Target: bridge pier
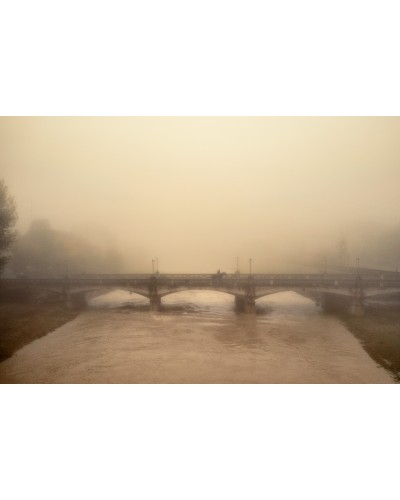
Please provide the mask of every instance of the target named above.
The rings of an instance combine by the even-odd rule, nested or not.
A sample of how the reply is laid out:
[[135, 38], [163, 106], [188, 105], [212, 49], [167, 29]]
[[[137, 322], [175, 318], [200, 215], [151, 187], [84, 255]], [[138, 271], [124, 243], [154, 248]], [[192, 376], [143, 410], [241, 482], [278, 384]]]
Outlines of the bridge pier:
[[150, 309], [152, 311], [160, 311], [161, 307], [161, 298], [158, 293], [158, 285], [156, 276], [152, 276], [150, 279], [149, 289]]
[[87, 304], [85, 294], [79, 293], [72, 293], [68, 291], [64, 293], [63, 297], [65, 308], [70, 309], [81, 309], [85, 308]]
[[71, 299], [70, 294], [66, 293], [64, 295], [64, 304], [65, 308], [70, 309], [72, 307], [72, 303]]
[[360, 317], [364, 315], [365, 314], [365, 310], [363, 300], [363, 299], [358, 297], [352, 299], [350, 304], [349, 307], [348, 311], [351, 316], [355, 316]]
[[323, 309], [328, 312], [337, 312], [344, 313], [348, 314], [352, 316], [363, 316], [365, 311], [363, 298], [361, 295], [342, 297], [323, 293], [321, 303]]
[[64, 304], [66, 309], [73, 309], [75, 306], [76, 305], [72, 296], [69, 292], [65, 292], [67, 293], [64, 293]]
[[161, 309], [161, 298], [156, 294], [154, 294], [150, 296], [150, 310], [153, 311], [160, 311]]
[[254, 297], [248, 296], [235, 296], [235, 308], [236, 312], [253, 313], [255, 313], [255, 301]]
[[68, 309], [72, 308], [72, 298], [69, 289], [69, 282], [67, 276], [64, 280], [64, 282], [62, 288], [62, 293], [65, 307]]

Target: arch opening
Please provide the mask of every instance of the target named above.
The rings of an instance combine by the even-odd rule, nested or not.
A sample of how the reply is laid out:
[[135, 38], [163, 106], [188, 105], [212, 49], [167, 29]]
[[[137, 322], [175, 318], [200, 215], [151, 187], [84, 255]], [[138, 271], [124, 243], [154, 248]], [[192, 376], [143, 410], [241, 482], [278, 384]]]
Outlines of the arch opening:
[[233, 294], [224, 291], [216, 290], [198, 290], [194, 289], [190, 290], [172, 291], [169, 293], [162, 295], [162, 308], [168, 310], [182, 310], [203, 311], [219, 313], [232, 312], [234, 307]]
[[149, 303], [149, 299], [145, 296], [128, 290], [116, 289], [106, 291], [99, 289], [94, 289], [94, 290], [86, 292], [87, 302], [88, 306], [92, 308], [103, 309], [111, 309], [126, 308], [139, 309], [148, 307]]
[[292, 316], [297, 317], [308, 316], [321, 313], [318, 307], [315, 299], [292, 290], [285, 290], [287, 291], [272, 292], [257, 298], [256, 303], [258, 312], [272, 312], [276, 315]]

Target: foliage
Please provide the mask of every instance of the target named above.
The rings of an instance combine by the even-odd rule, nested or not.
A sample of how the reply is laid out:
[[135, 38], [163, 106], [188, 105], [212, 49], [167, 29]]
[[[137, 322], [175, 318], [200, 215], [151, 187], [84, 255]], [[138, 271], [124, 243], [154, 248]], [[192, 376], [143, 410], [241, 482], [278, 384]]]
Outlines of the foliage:
[[77, 234], [53, 230], [48, 220], [34, 220], [27, 232], [19, 237], [13, 249], [12, 268], [19, 275], [64, 275], [68, 273], [114, 273], [121, 272], [122, 264], [122, 258], [118, 252], [108, 248], [104, 250], [93, 245]]
[[16, 233], [13, 228], [17, 220], [17, 214], [15, 200], [9, 195], [7, 187], [3, 180], [0, 180], [0, 274], [9, 257], [9, 250], [16, 237]]

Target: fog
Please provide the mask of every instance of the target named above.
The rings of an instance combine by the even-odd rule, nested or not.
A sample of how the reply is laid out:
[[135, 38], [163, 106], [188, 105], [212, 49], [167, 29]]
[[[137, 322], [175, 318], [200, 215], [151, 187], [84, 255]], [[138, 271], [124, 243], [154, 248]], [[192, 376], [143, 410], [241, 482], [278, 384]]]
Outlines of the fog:
[[235, 271], [238, 256], [240, 270], [247, 273], [251, 257], [254, 272], [320, 270], [323, 261], [352, 266], [358, 256], [362, 265], [390, 269], [400, 266], [400, 119], [396, 117], [368, 117], [352, 118], [330, 117], [135, 117], [110, 118], [106, 117], [1, 117], [0, 122], [0, 173], [17, 203], [19, 219], [17, 228], [21, 236], [27, 233], [32, 223], [38, 219], [45, 219], [54, 230], [73, 234], [109, 252], [114, 251], [122, 256], [123, 266], [117, 268], [126, 272], [151, 272], [153, 259], [158, 258], [160, 272], [214, 272], [219, 268], [227, 272]]

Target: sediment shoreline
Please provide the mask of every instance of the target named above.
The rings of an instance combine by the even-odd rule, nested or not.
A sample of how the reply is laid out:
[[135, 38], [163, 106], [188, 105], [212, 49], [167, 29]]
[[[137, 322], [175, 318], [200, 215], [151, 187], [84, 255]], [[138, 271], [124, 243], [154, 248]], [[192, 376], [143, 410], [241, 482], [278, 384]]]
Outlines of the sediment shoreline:
[[342, 315], [340, 318], [353, 335], [359, 340], [365, 350], [373, 360], [393, 374], [396, 382], [400, 382], [400, 311], [388, 309], [368, 310], [365, 316], [358, 317], [354, 317]]
[[0, 322], [1, 326], [0, 337], [0, 362], [7, 359], [24, 346], [44, 336], [73, 319], [79, 314], [79, 310], [75, 309], [66, 309], [64, 305], [59, 303], [34, 303], [32, 302], [26, 303], [0, 302]]

